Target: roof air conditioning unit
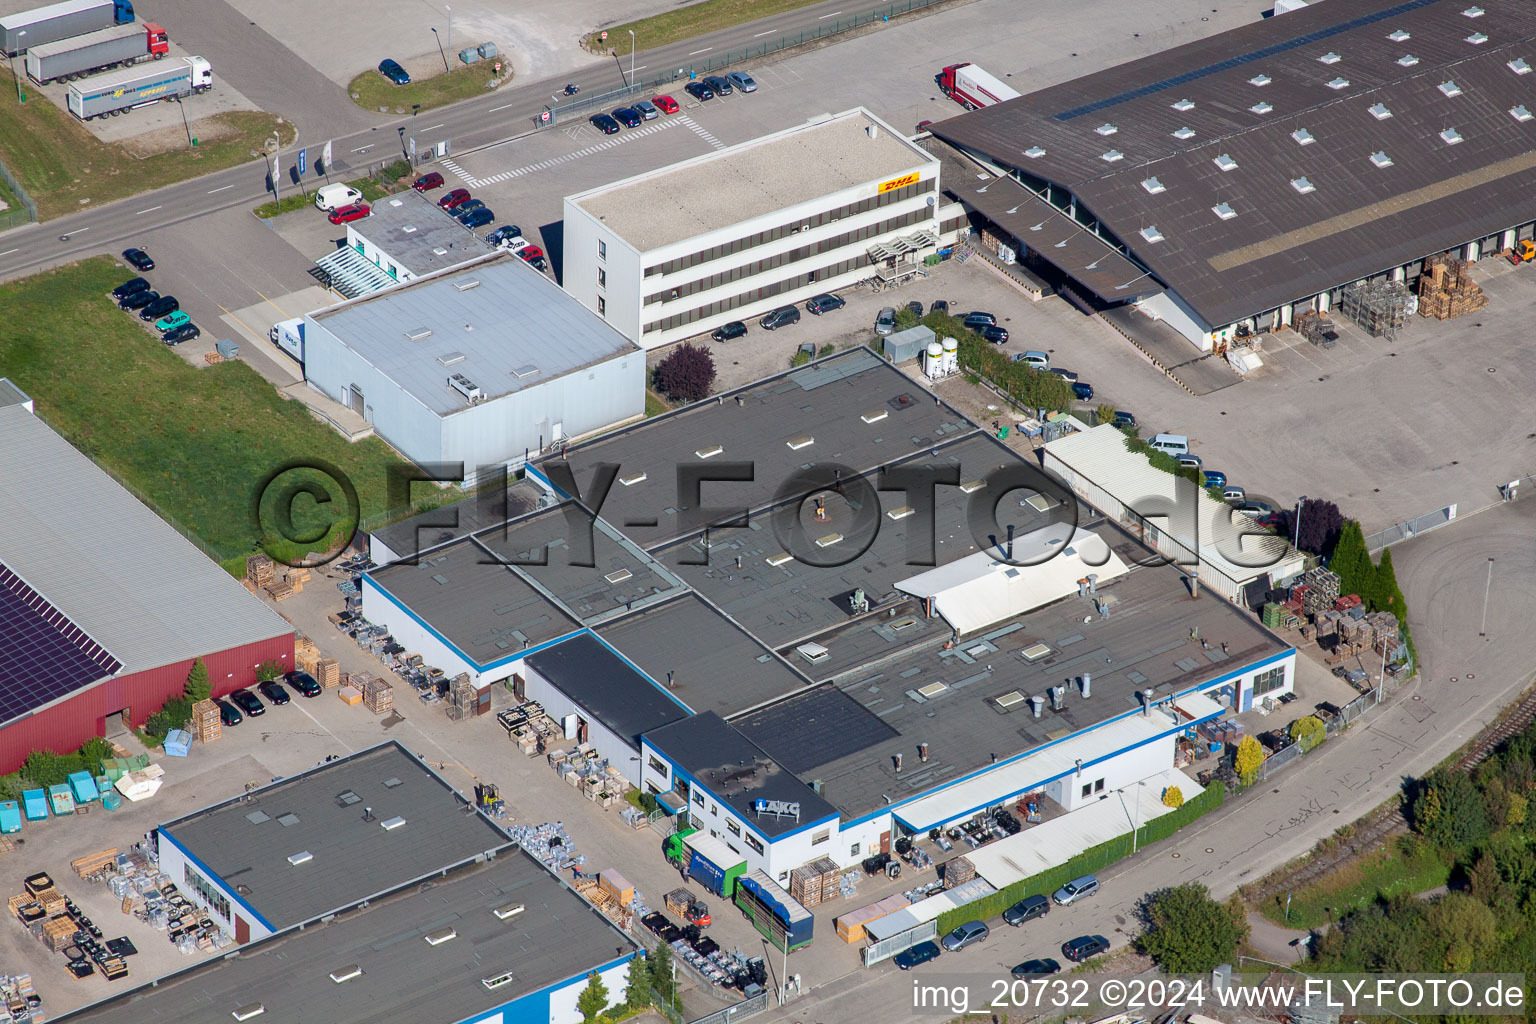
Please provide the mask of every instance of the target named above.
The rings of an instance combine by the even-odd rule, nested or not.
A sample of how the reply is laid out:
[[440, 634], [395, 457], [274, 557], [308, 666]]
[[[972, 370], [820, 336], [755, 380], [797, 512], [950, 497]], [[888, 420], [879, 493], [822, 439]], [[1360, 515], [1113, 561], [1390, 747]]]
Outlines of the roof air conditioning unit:
[[471, 402], [477, 402], [483, 399], [484, 394], [481, 388], [463, 374], [457, 373], [448, 378], [448, 384]]

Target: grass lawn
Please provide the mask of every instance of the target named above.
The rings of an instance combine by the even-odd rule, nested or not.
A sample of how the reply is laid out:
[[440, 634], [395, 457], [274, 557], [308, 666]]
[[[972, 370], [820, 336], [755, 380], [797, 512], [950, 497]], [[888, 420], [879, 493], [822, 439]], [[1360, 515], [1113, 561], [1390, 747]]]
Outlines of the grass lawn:
[[285, 145], [294, 139], [292, 126], [270, 114], [251, 111], [235, 111], [214, 115], [194, 125], [194, 132], [214, 133], [208, 121], [233, 131], [226, 139], [205, 142], [195, 149], [179, 149], [138, 159], [121, 145], [100, 142], [78, 120], [29, 88], [27, 103], [17, 104], [14, 80], [0, 66], [0, 158], [36, 202], [40, 218], [45, 220], [79, 210], [87, 204], [101, 204], [250, 161], [259, 156], [263, 140], [280, 130]]
[[[410, 165], [405, 160], [399, 160], [387, 166], [379, 177], [367, 177], [344, 182], [362, 193], [364, 201], [372, 203], [403, 190], [411, 179]], [[315, 187], [313, 182], [308, 182], [310, 186], [307, 193], [295, 185], [285, 185], [281, 202], [271, 201], [256, 207], [253, 211], [258, 218], [269, 219], [278, 215], [313, 206]]]
[[619, 55], [628, 55], [631, 50], [630, 30], [634, 32], [634, 45], [642, 51], [674, 43], [755, 20], [809, 6], [818, 0], [703, 0], [698, 3], [650, 17], [605, 28], [608, 35], [606, 42], [598, 40], [600, 33], [592, 33], [585, 39], [589, 48], [599, 50], [613, 49]]
[[[495, 60], [483, 60], [474, 64], [462, 66], [452, 71], [424, 79], [414, 79], [408, 86], [395, 86], [375, 70], [369, 70], [355, 77], [348, 86], [349, 94], [360, 107], [372, 111], [384, 106], [392, 110], [401, 108], [408, 113], [412, 106], [419, 104], [422, 111], [482, 94], [490, 80], [496, 77]], [[506, 59], [501, 59], [504, 73], [511, 74]]]
[[664, 399], [648, 388], [645, 394], [645, 416], [648, 418], [660, 415], [671, 410], [672, 406]]
[[[363, 518], [385, 511], [386, 467], [402, 464], [400, 457], [376, 437], [352, 444], [313, 417], [301, 403], [281, 397], [266, 380], [239, 360], [209, 367], [194, 367], [162, 345], [131, 315], [118, 310], [106, 293], [133, 273], [103, 256], [0, 287], [0, 321], [11, 325], [0, 337], [0, 368], [37, 402], [37, 412], [79, 449], [129, 483], [151, 506], [198, 540], [221, 563], [243, 575], [238, 559], [257, 549], [262, 533], [253, 513], [254, 498], [268, 475], [294, 460], [321, 460], [338, 468], [353, 481]], [[293, 503], [295, 523], [301, 531], [320, 536], [338, 519], [304, 496]], [[346, 505], [337, 487], [331, 486], [336, 508]], [[285, 485], [302, 477], [292, 472], [280, 479]]]
[[1400, 893], [1422, 893], [1447, 884], [1451, 869], [1443, 858], [1422, 844], [1414, 844], [1408, 854], [1395, 844], [1349, 861], [1319, 881], [1292, 893], [1289, 918], [1286, 914], [1286, 898], [1283, 894], [1259, 908], [1265, 917], [1278, 924], [1296, 929], [1313, 929], [1340, 918], [1349, 910], [1366, 906], [1380, 895], [1390, 896]]

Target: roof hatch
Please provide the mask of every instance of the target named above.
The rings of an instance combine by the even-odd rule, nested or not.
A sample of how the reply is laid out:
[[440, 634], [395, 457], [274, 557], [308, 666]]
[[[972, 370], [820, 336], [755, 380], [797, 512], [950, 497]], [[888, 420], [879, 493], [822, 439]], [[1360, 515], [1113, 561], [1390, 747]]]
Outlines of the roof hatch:
[[1216, 214], [1219, 218], [1225, 221], [1235, 218], [1237, 213], [1228, 202], [1223, 202], [1211, 208], [1212, 212]]
[[1171, 133], [1173, 137], [1182, 140], [1187, 140], [1194, 137], [1196, 134], [1194, 130], [1186, 126], [1178, 129]]
[[1298, 144], [1303, 146], [1308, 145], [1316, 141], [1314, 136], [1305, 128], [1300, 128], [1290, 134], [1291, 136]]
[[1291, 180], [1291, 185], [1298, 193], [1305, 194], [1315, 191], [1315, 186], [1304, 176], [1302, 176]]
[[432, 330], [425, 326], [419, 326], [405, 331], [405, 335], [410, 341], [417, 342], [427, 339], [432, 336]]
[[1023, 151], [1023, 155], [1031, 159], [1037, 159], [1046, 155], [1046, 149], [1036, 145], [1028, 149]]
[[427, 943], [432, 946], [436, 946], [452, 940], [457, 937], [456, 929], [449, 927], [427, 933], [424, 938]]
[[1161, 183], [1157, 177], [1153, 176], [1146, 179], [1141, 182], [1142, 187], [1150, 194], [1157, 194], [1166, 191], [1166, 187]]
[[1238, 164], [1228, 153], [1223, 153], [1214, 158], [1213, 162], [1218, 168], [1224, 172], [1229, 172], [1238, 168]]
[[363, 972], [359, 964], [351, 964], [330, 972], [330, 976], [334, 983], [341, 984], [361, 976]]

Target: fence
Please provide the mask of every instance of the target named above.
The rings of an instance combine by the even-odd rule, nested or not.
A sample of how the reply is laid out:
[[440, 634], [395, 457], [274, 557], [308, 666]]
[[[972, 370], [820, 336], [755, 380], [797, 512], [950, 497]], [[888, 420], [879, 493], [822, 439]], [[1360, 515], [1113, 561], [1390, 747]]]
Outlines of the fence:
[[730, 1006], [709, 1014], [694, 1021], [690, 1024], [729, 1024], [755, 1016], [769, 1007], [769, 994], [766, 990]]
[[1369, 535], [1365, 538], [1367, 550], [1373, 554], [1391, 545], [1448, 524], [1456, 519], [1457, 505], [1453, 504], [1448, 506], [1397, 524], [1376, 533]]
[[0, 178], [4, 179], [10, 191], [22, 205], [22, 209], [11, 208], [0, 212], [0, 231], [37, 222], [38, 218], [36, 204], [1, 161], [0, 164]]
[[938, 923], [935, 919], [883, 940], [871, 943], [860, 952], [864, 965], [868, 967], [889, 959], [901, 952], [924, 941], [935, 939], [938, 935]]

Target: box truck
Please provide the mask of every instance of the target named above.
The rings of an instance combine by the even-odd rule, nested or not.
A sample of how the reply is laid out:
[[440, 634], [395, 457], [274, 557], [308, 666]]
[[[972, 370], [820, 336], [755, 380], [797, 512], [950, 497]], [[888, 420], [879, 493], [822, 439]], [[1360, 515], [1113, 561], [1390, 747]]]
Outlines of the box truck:
[[199, 55], [159, 62], [149, 69], [133, 69], [97, 76], [70, 84], [67, 102], [70, 112], [82, 120], [118, 114], [134, 107], [170, 98], [179, 98], [208, 89], [212, 86], [211, 64]]
[[302, 317], [280, 321], [269, 329], [269, 340], [302, 364], [304, 360], [304, 347], [306, 322]]
[[131, 0], [67, 0], [59, 3], [0, 18], [0, 39], [7, 57], [19, 56], [33, 46], [50, 43], [117, 25], [128, 24], [134, 22], [134, 10]]
[[112, 27], [40, 46], [29, 47], [26, 56], [26, 72], [34, 81], [45, 85], [52, 81], [79, 78], [118, 67], [126, 67], [150, 59], [160, 59], [168, 53], [168, 37], [164, 28], [152, 21]]
[[1019, 97], [1021, 94], [974, 63], [962, 63], [944, 67], [937, 80], [941, 90], [948, 96], [968, 109], [979, 109]]

